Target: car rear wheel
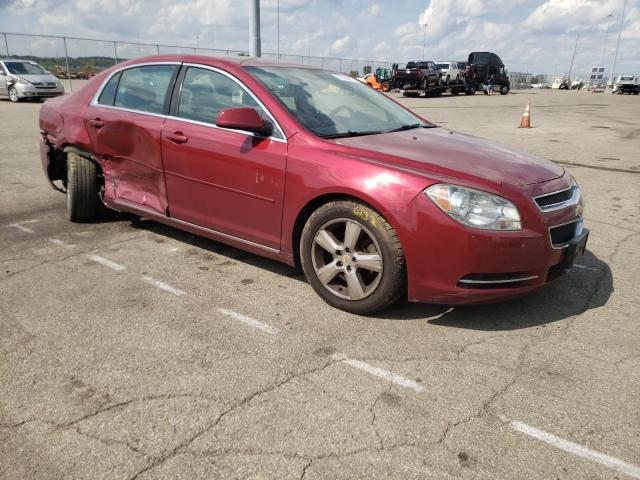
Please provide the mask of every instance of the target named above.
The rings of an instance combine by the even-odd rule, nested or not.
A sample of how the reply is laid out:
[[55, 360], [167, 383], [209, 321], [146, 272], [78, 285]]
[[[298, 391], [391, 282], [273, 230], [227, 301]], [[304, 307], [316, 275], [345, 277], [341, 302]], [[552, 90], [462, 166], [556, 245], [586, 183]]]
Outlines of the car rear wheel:
[[9, 89], [9, 99], [14, 103], [19, 101], [20, 99], [17, 91], [14, 86]]
[[98, 207], [98, 193], [99, 187], [98, 183], [97, 168], [95, 164], [89, 160], [74, 153], [67, 154], [67, 219], [73, 222], [88, 222], [93, 220], [97, 217]]
[[508, 94], [509, 90], [509, 87], [507, 85], [503, 85], [500, 89], [500, 93], [501, 95], [505, 95]]
[[467, 87], [465, 91], [465, 94], [468, 95], [475, 95], [476, 91], [475, 87]]
[[388, 92], [391, 90], [391, 86], [390, 83], [385, 81], [381, 85], [381, 90], [384, 92]]
[[301, 263], [307, 279], [316, 292], [331, 306], [356, 314], [371, 314], [389, 307], [404, 293], [406, 282], [405, 258], [398, 236], [389, 223], [376, 211], [361, 203], [353, 201], [335, 201], [323, 205], [310, 216], [302, 232], [301, 245]]

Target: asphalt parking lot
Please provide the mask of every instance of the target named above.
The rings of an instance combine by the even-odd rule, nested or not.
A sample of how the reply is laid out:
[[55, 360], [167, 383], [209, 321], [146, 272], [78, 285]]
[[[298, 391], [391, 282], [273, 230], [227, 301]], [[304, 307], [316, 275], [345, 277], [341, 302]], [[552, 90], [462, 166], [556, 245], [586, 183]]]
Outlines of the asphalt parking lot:
[[[457, 308], [403, 303], [374, 318], [350, 315], [326, 306], [297, 272], [275, 262], [142, 219], [114, 214], [96, 224], [69, 224], [65, 219], [65, 197], [49, 188], [39, 162], [37, 118], [39, 103], [0, 103], [0, 479], [209, 479], [214, 478], [397, 479], [640, 479], [640, 265], [637, 248], [640, 232], [640, 106], [638, 97], [543, 90], [491, 96], [424, 98], [398, 98], [412, 109], [444, 127], [509, 144], [560, 163], [579, 180], [586, 200], [585, 224], [591, 231], [587, 254], [570, 274], [529, 297], [500, 304]], [[533, 130], [517, 129], [526, 102], [531, 102]]]

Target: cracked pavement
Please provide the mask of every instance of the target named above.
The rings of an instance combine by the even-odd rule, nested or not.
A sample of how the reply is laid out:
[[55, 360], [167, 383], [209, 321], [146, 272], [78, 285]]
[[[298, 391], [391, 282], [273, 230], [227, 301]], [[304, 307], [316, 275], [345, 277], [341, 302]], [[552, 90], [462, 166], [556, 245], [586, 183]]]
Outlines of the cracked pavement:
[[[95, 224], [69, 224], [64, 217], [64, 195], [49, 189], [39, 165], [37, 104], [0, 102], [0, 146], [0, 315], [0, 479], [208, 479], [212, 478], [293, 479], [450, 479], [631, 478], [609, 467], [568, 453], [514, 431], [504, 419], [516, 420], [636, 466], [640, 465], [640, 320], [638, 243], [640, 199], [640, 112], [633, 98], [575, 92], [534, 91], [487, 97], [400, 98], [403, 103], [445, 127], [490, 138], [560, 162], [579, 180], [586, 199], [586, 225], [591, 231], [587, 254], [569, 275], [528, 297], [500, 304], [454, 308], [404, 303], [373, 317], [359, 317], [329, 308], [319, 300], [300, 274], [280, 264], [142, 219], [114, 214]], [[339, 361], [341, 354], [425, 387], [420, 392]], [[236, 311], [278, 329], [273, 335], [233, 320], [218, 309]], [[516, 129], [526, 101], [531, 101], [533, 130]], [[142, 281], [145, 275], [186, 292], [178, 297]], [[91, 253], [126, 267], [118, 272], [90, 260]], [[28, 220], [33, 234], [10, 225]]]

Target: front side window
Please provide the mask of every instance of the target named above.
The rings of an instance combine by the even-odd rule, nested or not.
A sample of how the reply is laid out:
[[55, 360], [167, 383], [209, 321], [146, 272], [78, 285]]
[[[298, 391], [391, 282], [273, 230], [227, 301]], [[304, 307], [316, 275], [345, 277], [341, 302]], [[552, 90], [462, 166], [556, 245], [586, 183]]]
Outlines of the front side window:
[[431, 126], [390, 99], [351, 77], [322, 70], [282, 67], [245, 67], [248, 71], [261, 81], [298, 121], [308, 130], [321, 137], [327, 138], [388, 132], [393, 130]]
[[215, 125], [218, 114], [225, 109], [237, 107], [248, 107], [256, 109], [261, 116], [266, 119], [265, 113], [256, 101], [237, 83], [223, 74], [207, 69], [195, 67], [189, 67], [185, 74], [181, 90], [177, 115], [183, 118]]
[[5, 66], [9, 72], [14, 75], [46, 75], [49, 73], [42, 67], [34, 62], [5, 62]]
[[177, 66], [173, 65], [150, 65], [148, 66], [135, 67], [127, 69], [122, 72], [115, 97], [114, 105], [118, 107], [145, 112], [160, 114], [164, 112], [165, 102], [167, 95], [167, 90]]

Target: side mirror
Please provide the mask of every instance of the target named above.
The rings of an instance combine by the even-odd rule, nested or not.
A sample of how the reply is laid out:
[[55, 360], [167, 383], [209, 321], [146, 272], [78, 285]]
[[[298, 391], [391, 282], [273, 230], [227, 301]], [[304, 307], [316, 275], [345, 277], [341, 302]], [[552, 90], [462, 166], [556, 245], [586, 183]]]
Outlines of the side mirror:
[[254, 108], [248, 107], [238, 107], [236, 108], [229, 108], [221, 111], [216, 118], [216, 125], [220, 127], [247, 131], [259, 134], [263, 136], [269, 136], [271, 133], [271, 125], [264, 120]]

